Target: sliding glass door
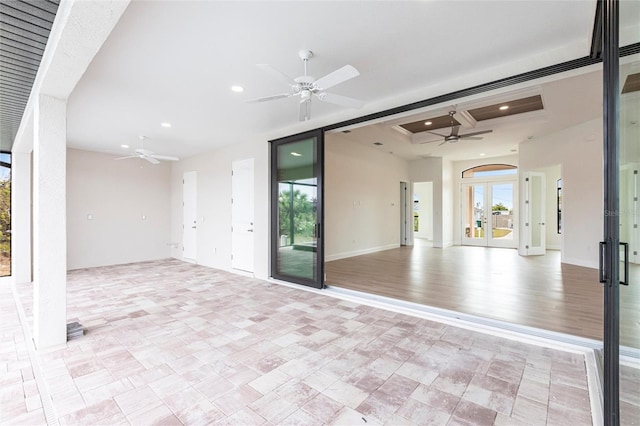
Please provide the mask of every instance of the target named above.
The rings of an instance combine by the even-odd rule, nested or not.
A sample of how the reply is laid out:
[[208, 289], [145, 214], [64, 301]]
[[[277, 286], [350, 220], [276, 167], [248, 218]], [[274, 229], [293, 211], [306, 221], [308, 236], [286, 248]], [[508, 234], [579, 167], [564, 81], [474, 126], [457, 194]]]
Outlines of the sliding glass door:
[[[619, 117], [618, 124], [619, 150], [618, 173], [620, 185], [619, 190], [619, 239], [620, 243], [619, 258], [619, 356], [624, 357], [638, 355], [640, 347], [640, 264], [640, 206], [639, 202], [640, 190], [640, 53], [618, 59], [618, 75]], [[633, 424], [638, 421], [637, 410], [631, 402], [636, 401], [640, 394], [634, 370], [621, 363], [619, 370], [619, 424]], [[619, 42], [620, 46], [640, 42], [640, 2], [620, 2]], [[606, 403], [610, 415], [616, 407]], [[609, 366], [610, 372], [615, 370]], [[607, 390], [612, 386], [609, 382]], [[613, 343], [610, 335], [609, 342]]]
[[323, 138], [320, 130], [273, 141], [271, 147], [272, 168], [271, 179], [271, 275], [275, 278], [318, 288], [322, 288], [323, 280], [322, 207], [322, 166]]

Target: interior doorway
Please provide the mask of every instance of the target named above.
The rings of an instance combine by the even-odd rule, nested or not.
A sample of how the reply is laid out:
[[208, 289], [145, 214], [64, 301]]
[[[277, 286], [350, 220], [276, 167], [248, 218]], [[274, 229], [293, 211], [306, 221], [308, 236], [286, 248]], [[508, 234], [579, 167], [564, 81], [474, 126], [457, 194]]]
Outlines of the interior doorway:
[[415, 182], [413, 186], [413, 228], [414, 238], [433, 242], [433, 182]]

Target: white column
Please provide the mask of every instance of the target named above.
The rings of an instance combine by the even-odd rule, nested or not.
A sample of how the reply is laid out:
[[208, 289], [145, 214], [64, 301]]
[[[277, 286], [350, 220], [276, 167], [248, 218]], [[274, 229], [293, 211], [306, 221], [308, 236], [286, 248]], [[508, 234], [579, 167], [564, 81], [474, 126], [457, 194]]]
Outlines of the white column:
[[32, 263], [31, 254], [31, 153], [12, 152], [11, 161], [11, 175], [12, 179], [11, 204], [12, 213], [11, 228], [12, 233], [11, 238], [11, 253], [12, 275], [16, 283], [29, 283], [32, 281], [31, 272]]
[[37, 350], [66, 345], [66, 101], [40, 94], [34, 106], [33, 186], [33, 268], [34, 278], [34, 339]]

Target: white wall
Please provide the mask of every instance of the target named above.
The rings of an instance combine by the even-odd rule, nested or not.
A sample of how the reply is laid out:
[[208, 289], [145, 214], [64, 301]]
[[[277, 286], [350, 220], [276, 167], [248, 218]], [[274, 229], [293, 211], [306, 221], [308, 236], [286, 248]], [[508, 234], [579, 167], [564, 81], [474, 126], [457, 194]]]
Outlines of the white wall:
[[224, 270], [231, 270], [231, 173], [233, 161], [254, 157], [254, 275], [265, 280], [269, 275], [269, 147], [266, 137], [257, 141], [231, 145], [213, 151], [209, 153], [185, 159], [173, 164], [171, 172], [171, 240], [177, 244], [171, 248], [171, 256], [182, 260], [182, 179], [184, 171], [197, 171], [197, 263], [203, 265]]
[[[603, 162], [602, 151], [602, 119], [598, 118], [553, 134], [532, 139], [520, 144], [520, 172], [523, 173], [561, 164], [563, 183], [563, 219], [564, 223], [563, 234], [562, 262], [596, 268], [598, 264], [598, 243], [602, 240], [603, 224], [603, 192], [602, 188], [603, 176], [602, 166]], [[555, 186], [555, 181], [547, 182], [547, 186]], [[525, 241], [521, 232], [521, 244]]]
[[433, 228], [433, 247], [443, 247], [443, 162], [442, 158], [434, 157], [411, 161], [409, 164], [409, 171], [411, 182], [426, 182], [428, 181], [433, 183], [433, 214], [432, 218]]
[[451, 161], [443, 160], [442, 177], [442, 247], [452, 246], [454, 243], [454, 193], [457, 193], [453, 173], [453, 164]]
[[170, 256], [170, 173], [170, 165], [166, 163], [156, 165], [137, 159], [114, 161], [115, 156], [73, 149], [67, 149], [67, 269], [74, 269], [143, 261], [166, 258]]
[[418, 230], [414, 232], [414, 235], [419, 238], [423, 238], [433, 240], [433, 182], [414, 182], [413, 192], [418, 200], [418, 210], [414, 212], [418, 214]]
[[400, 181], [409, 181], [408, 162], [390, 154], [349, 141], [347, 137], [339, 132], [325, 135], [325, 259], [329, 261], [396, 247], [400, 246]]

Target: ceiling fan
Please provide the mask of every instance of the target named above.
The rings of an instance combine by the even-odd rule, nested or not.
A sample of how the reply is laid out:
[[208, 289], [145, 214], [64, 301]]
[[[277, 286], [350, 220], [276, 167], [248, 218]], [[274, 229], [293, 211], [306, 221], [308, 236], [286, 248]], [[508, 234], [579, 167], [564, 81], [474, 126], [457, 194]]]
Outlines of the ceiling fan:
[[133, 155], [123, 157], [115, 158], [115, 160], [121, 160], [133, 158], [138, 158], [143, 159], [153, 164], [159, 164], [160, 160], [165, 161], [178, 161], [180, 158], [172, 156], [160, 155], [156, 154], [150, 150], [144, 149], [144, 141], [148, 138], [145, 136], [138, 136], [141, 141], [141, 148], [135, 150]]
[[[463, 134], [459, 134], [459, 130], [461, 126], [454, 121], [454, 116], [456, 113], [456, 111], [450, 111], [449, 115], [451, 119], [451, 131], [449, 135], [446, 135], [430, 131], [425, 131], [427, 132], [441, 137], [445, 139], [437, 146], [443, 145], [447, 143], [457, 143], [460, 139], [471, 140], [480, 140], [484, 138], [478, 137], [478, 135], [484, 134], [493, 132], [491, 130], [487, 130]], [[433, 141], [426, 141], [425, 143], [435, 142]]]
[[300, 50], [299, 55], [304, 63], [304, 75], [299, 77], [293, 78], [279, 70], [267, 64], [259, 64], [258, 67], [275, 77], [287, 83], [290, 87], [289, 92], [280, 94], [253, 99], [246, 101], [251, 103], [268, 101], [296, 96], [300, 96], [299, 119], [301, 121], [309, 120], [311, 115], [310, 107], [313, 95], [321, 101], [343, 106], [354, 108], [360, 108], [364, 105], [362, 101], [348, 97], [326, 92], [325, 90], [358, 76], [359, 72], [351, 65], [346, 65], [316, 80], [314, 77], [307, 75], [307, 64], [309, 59], [313, 57], [313, 53], [309, 50]]

